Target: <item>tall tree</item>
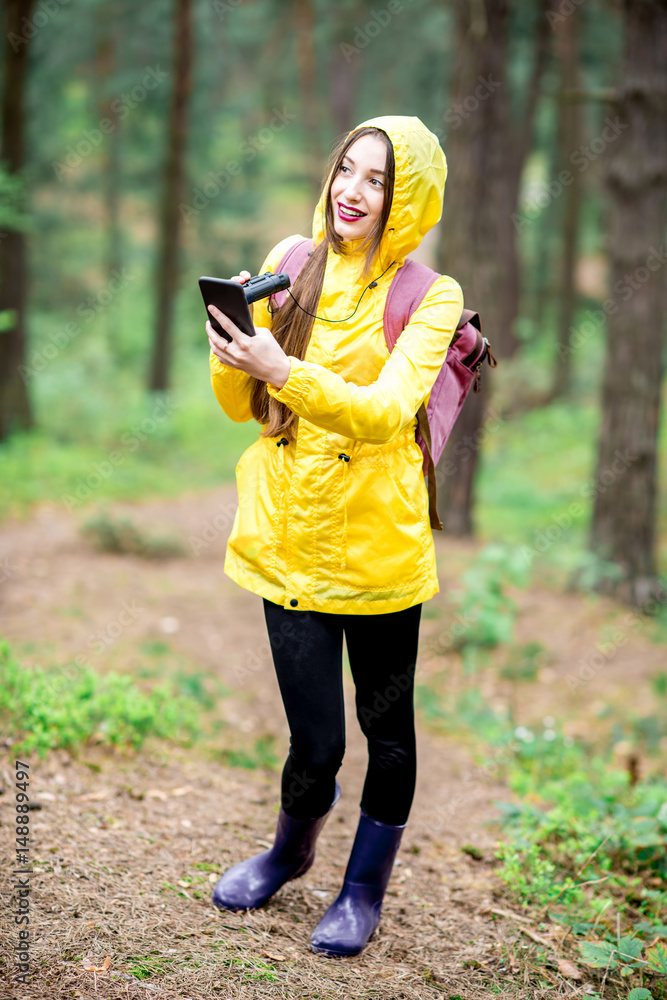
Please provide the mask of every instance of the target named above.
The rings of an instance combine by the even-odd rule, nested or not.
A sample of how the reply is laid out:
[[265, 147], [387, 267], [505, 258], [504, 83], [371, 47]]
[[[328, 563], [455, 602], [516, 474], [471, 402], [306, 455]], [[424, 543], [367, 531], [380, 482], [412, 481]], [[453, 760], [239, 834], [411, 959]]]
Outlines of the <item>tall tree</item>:
[[[509, 0], [455, 0], [457, 57], [452, 76], [450, 105], [446, 119], [450, 126], [444, 146], [448, 161], [448, 189], [439, 259], [441, 268], [461, 280], [466, 307], [479, 309], [485, 330], [499, 358], [512, 356], [518, 343], [513, 328], [518, 311], [518, 265], [514, 224], [521, 172], [531, 143], [534, 114], [548, 48], [548, 28], [541, 1], [534, 31], [533, 66], [520, 126], [515, 125], [511, 115], [507, 67]], [[444, 451], [437, 472], [442, 522], [445, 532], [457, 535], [472, 535], [474, 483], [490, 381], [486, 380], [485, 392], [469, 394]]]
[[[4, 440], [13, 429], [26, 429], [32, 427], [33, 419], [26, 381], [20, 372], [25, 366], [27, 338], [25, 320], [27, 284], [26, 261], [26, 241], [24, 232], [0, 221], [0, 313], [7, 317], [0, 330], [0, 440]], [[6, 0], [4, 70], [0, 157], [10, 178], [21, 178], [25, 155], [25, 93], [29, 43], [25, 25], [30, 25], [34, 5], [32, 0]]]
[[622, 79], [612, 103], [614, 122], [621, 130], [609, 151], [605, 180], [609, 197], [608, 248], [615, 307], [607, 311], [607, 344], [602, 393], [602, 410], [590, 544], [594, 552], [621, 565], [625, 577], [611, 586], [621, 598], [640, 606], [662, 591], [656, 573], [657, 434], [659, 430], [664, 347], [665, 269], [665, 229], [667, 215], [667, 0], [623, 0], [625, 46]]
[[162, 391], [168, 389], [172, 353], [174, 304], [178, 286], [180, 218], [179, 205], [183, 200], [185, 178], [184, 163], [188, 118], [188, 101], [192, 80], [193, 38], [191, 0], [175, 0], [173, 46], [174, 76], [168, 127], [167, 158], [159, 234], [159, 251], [157, 277], [157, 311], [153, 342], [153, 353], [149, 384], [151, 391]]
[[120, 175], [118, 131], [119, 121], [117, 102], [110, 93], [117, 62], [117, 24], [119, 16], [124, 16], [125, 10], [123, 5], [110, 0], [94, 10], [97, 24], [96, 45], [96, 80], [98, 88], [98, 111], [100, 119], [111, 121], [111, 126], [102, 152], [102, 163], [104, 174], [103, 188], [106, 205], [107, 243], [107, 271], [110, 278], [113, 271], [121, 267], [121, 236], [119, 212], [120, 196]]
[[557, 177], [565, 170], [571, 178], [562, 191], [562, 247], [558, 303], [558, 342], [552, 387], [549, 396], [551, 400], [566, 394], [569, 390], [572, 376], [571, 351], [567, 348], [574, 316], [575, 302], [575, 277], [583, 172], [570, 170], [570, 156], [581, 145], [581, 104], [574, 98], [581, 85], [579, 67], [579, 18], [576, 13], [554, 21], [554, 47], [559, 66], [560, 84], [558, 123], [558, 140], [559, 160]]
[[[106, 210], [106, 225], [107, 235], [106, 262], [107, 280], [111, 281], [115, 272], [120, 271], [122, 264], [120, 212], [120, 192], [121, 184], [120, 169], [119, 118], [117, 102], [110, 93], [116, 67], [117, 23], [119, 16], [125, 14], [125, 6], [109, 0], [94, 11], [97, 24], [96, 43], [96, 82], [98, 89], [98, 112], [100, 120], [110, 122], [111, 126], [100, 151], [101, 166], [103, 177], [103, 192]], [[109, 344], [113, 347], [117, 342], [117, 313], [111, 309], [107, 314]]]
[[319, 196], [323, 168], [321, 108], [318, 93], [316, 38], [316, 14], [313, 0], [293, 0], [294, 8], [296, 50], [303, 121], [303, 133], [305, 145], [305, 157], [307, 180], [315, 197]]
[[368, 20], [369, 13], [367, 3], [363, 2], [355, 2], [351, 8], [349, 3], [332, 5], [331, 10], [330, 37], [329, 87], [330, 116], [336, 138], [345, 134], [354, 127], [355, 99], [358, 87], [358, 78], [362, 63], [363, 54], [354, 44], [355, 26]]

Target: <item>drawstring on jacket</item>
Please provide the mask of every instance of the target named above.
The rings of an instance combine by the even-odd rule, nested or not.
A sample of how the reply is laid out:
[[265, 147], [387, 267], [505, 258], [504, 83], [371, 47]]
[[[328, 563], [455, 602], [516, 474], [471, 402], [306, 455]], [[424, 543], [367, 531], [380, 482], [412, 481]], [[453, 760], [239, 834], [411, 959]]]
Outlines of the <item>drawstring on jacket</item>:
[[278, 501], [281, 491], [284, 493], [286, 488], [285, 481], [285, 447], [280, 451], [280, 445], [287, 446], [289, 442], [288, 438], [283, 437], [275, 443], [278, 447], [280, 458], [280, 469], [274, 501], [274, 505], [276, 513], [274, 536], [273, 555], [272, 566], [274, 573], [276, 570], [276, 563], [278, 550], [279, 532], [281, 522], [280, 517], [282, 511], [283, 519], [286, 515], [286, 504], [281, 510], [281, 505]]
[[341, 544], [340, 570], [344, 570], [346, 566], [347, 530], [346, 484], [346, 472], [347, 464], [350, 460], [350, 456], [344, 453], [340, 453], [337, 458], [342, 461], [342, 483], [343, 505], [343, 530]]

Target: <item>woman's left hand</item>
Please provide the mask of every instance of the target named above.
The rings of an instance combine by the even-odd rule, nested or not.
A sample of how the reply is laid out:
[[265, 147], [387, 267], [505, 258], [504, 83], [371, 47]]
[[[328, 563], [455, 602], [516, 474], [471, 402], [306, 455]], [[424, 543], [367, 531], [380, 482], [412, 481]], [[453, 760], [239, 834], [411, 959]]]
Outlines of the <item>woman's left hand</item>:
[[212, 352], [225, 365], [243, 371], [256, 378], [282, 388], [290, 375], [290, 361], [267, 327], [255, 327], [255, 337], [248, 336], [237, 327], [232, 320], [213, 305], [209, 305], [208, 310], [218, 321], [221, 327], [233, 338], [230, 342], [218, 335], [212, 326], [210, 320], [205, 324]]

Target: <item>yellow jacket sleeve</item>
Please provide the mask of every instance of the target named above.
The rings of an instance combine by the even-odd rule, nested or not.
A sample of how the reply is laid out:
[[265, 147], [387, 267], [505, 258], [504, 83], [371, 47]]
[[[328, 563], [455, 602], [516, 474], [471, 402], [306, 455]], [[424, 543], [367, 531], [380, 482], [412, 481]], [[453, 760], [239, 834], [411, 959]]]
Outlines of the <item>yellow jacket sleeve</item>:
[[[213, 391], [222, 409], [229, 418], [236, 422], [248, 422], [253, 416], [250, 405], [250, 398], [253, 380], [247, 373], [224, 364], [211, 351], [209, 361]], [[265, 259], [258, 273], [262, 274], [268, 270], [274, 272], [276, 267], [291, 244], [304, 238], [298, 235], [292, 235], [282, 241], [272, 249]], [[262, 299], [254, 304], [253, 315], [254, 326], [271, 328], [271, 315], [268, 311], [268, 299]]]
[[253, 416], [250, 405], [251, 383], [251, 376], [244, 372], [224, 364], [211, 351], [210, 360], [211, 380], [213, 391], [224, 413], [232, 420], [236, 422], [248, 422]]
[[463, 294], [458, 282], [445, 274], [434, 283], [398, 339], [389, 357], [375, 382], [367, 386], [357, 386], [321, 365], [291, 357], [290, 377], [280, 390], [269, 383], [267, 387], [269, 393], [301, 417], [322, 428], [361, 442], [381, 444], [391, 439], [413, 420], [417, 411], [430, 392], [444, 361], [463, 309]]

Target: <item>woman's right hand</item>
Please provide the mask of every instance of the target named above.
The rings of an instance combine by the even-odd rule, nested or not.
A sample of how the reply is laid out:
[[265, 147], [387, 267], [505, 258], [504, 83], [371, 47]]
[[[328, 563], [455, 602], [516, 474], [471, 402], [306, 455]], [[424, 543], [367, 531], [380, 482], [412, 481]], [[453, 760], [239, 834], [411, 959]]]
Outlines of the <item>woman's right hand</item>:
[[[239, 275], [233, 276], [230, 280], [238, 282], [244, 284], [249, 280], [251, 276], [250, 272], [246, 270], [242, 270]], [[253, 305], [251, 302], [248, 307], [250, 311], [251, 319], [253, 316]]]

